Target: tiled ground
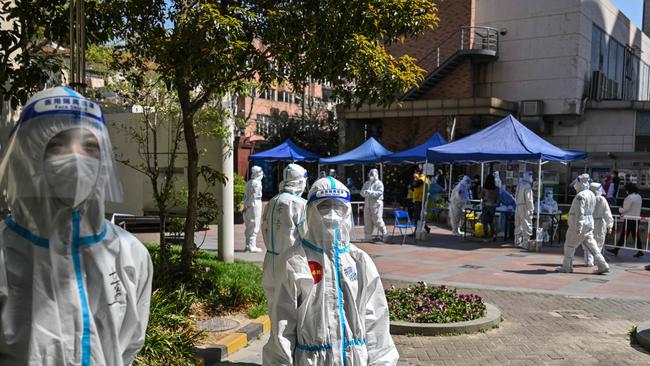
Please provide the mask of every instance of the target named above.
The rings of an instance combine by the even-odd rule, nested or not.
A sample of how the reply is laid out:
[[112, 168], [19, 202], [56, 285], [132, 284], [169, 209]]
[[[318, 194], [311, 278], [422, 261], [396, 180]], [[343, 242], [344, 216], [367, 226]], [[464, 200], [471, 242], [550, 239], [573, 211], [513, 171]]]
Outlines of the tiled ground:
[[[485, 242], [471, 238], [465, 239], [451, 236], [447, 230], [435, 228], [425, 241], [414, 242], [413, 238], [408, 238], [406, 244], [400, 245], [401, 237], [394, 237], [391, 243], [354, 243], [371, 255], [384, 279], [400, 280], [413, 282], [422, 280], [433, 283], [476, 288], [518, 290], [570, 295], [607, 296], [646, 299], [650, 300], [650, 272], [643, 269], [650, 259], [650, 253], [641, 259], [633, 258], [634, 251], [622, 250], [618, 257], [606, 257], [611, 264], [611, 272], [606, 275], [592, 275], [593, 268], [584, 267], [580, 250], [575, 257], [575, 274], [554, 273], [554, 269], [562, 262], [562, 249], [558, 244], [543, 248], [541, 253], [523, 251], [505, 242]], [[264, 253], [244, 253], [244, 225], [235, 225], [235, 242], [236, 258], [263, 263]], [[208, 250], [217, 250], [216, 225], [211, 230], [196, 234], [196, 243]], [[144, 241], [157, 241], [158, 234], [140, 234], [140, 239]], [[363, 237], [362, 227], [356, 227], [356, 237]], [[258, 235], [258, 246], [263, 247], [263, 238]]]

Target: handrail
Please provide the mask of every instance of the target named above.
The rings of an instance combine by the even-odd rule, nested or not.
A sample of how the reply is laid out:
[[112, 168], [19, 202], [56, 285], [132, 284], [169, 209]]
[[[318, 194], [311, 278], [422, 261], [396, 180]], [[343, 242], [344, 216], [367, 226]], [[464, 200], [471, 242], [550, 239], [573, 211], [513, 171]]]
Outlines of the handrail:
[[418, 60], [417, 65], [430, 72], [436, 69], [450, 57], [457, 52], [465, 50], [488, 50], [498, 52], [499, 31], [495, 28], [483, 26], [461, 26], [457, 31], [451, 34], [446, 38], [435, 48]]

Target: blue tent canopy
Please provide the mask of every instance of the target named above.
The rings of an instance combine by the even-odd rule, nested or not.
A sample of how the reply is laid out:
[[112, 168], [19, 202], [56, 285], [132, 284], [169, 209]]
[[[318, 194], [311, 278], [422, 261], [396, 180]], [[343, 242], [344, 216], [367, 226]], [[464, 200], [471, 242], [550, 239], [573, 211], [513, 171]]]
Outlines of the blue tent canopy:
[[276, 161], [319, 161], [319, 156], [317, 154], [306, 150], [296, 145], [291, 139], [287, 139], [281, 144], [271, 149], [250, 155], [249, 159], [257, 160]]
[[510, 114], [500, 121], [489, 127], [459, 140], [427, 150], [427, 158], [428, 162], [458, 162], [462, 163], [496, 161], [570, 161], [587, 157], [586, 152], [569, 150], [564, 150], [553, 145], [537, 135], [523, 125]]
[[426, 158], [427, 149], [446, 144], [447, 142], [443, 136], [437, 131], [432, 137], [422, 144], [407, 150], [387, 155], [382, 158], [382, 161], [387, 162], [394, 163], [409, 162], [413, 163], [424, 162]]
[[363, 144], [352, 150], [337, 156], [326, 158], [320, 158], [320, 164], [356, 164], [377, 163], [381, 162], [381, 158], [392, 153], [392, 152], [383, 147], [377, 140], [372, 137], [365, 142]]

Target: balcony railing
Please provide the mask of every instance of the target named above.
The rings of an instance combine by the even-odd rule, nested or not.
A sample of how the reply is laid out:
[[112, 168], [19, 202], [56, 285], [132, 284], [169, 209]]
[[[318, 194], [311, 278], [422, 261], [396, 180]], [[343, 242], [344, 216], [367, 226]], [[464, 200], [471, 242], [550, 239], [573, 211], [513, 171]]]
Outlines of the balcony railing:
[[494, 56], [498, 54], [499, 31], [495, 28], [480, 26], [462, 26], [455, 32], [450, 35], [445, 39], [436, 47], [418, 61], [418, 66], [428, 71], [432, 71], [441, 66], [447, 60], [457, 53], [464, 51], [468, 53], [476, 52]]

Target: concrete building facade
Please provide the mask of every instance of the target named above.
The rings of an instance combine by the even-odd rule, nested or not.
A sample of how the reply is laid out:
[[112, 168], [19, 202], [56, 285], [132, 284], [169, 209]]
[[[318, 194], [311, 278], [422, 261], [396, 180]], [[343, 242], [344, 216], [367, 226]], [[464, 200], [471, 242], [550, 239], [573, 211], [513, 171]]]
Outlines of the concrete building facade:
[[[590, 153], [588, 166], [597, 176], [610, 169], [620, 169], [643, 188], [650, 189], [650, 153], [650, 48], [650, 38], [634, 24], [609, 0], [454, 0], [439, 3], [440, 26], [419, 38], [391, 47], [393, 54], [408, 53], [417, 58], [419, 65], [428, 72], [422, 85], [406, 94], [401, 102], [386, 109], [375, 106], [365, 106], [357, 110], [340, 111], [339, 116], [345, 120], [342, 132], [348, 146], [355, 146], [369, 136], [376, 137], [390, 149], [399, 150], [413, 146], [429, 138], [436, 130], [449, 137], [454, 121], [456, 138], [472, 133], [511, 113], [549, 141], [563, 148], [584, 150]], [[554, 167], [558, 174], [553, 179], [566, 181], [578, 167]]]

